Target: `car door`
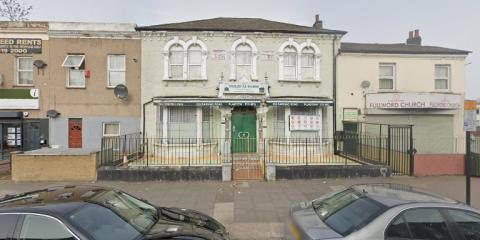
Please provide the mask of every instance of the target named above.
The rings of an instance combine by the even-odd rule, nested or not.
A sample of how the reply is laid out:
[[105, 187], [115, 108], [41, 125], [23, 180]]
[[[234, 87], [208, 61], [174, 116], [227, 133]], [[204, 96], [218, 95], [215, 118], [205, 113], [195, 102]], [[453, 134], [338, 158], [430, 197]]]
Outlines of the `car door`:
[[0, 240], [9, 240], [13, 238], [14, 231], [17, 224], [18, 219], [18, 215], [12, 214], [0, 214]]
[[441, 211], [435, 208], [415, 208], [404, 211], [390, 223], [385, 232], [385, 239], [388, 240], [442, 240], [460, 240], [453, 227], [445, 218]]
[[25, 214], [20, 229], [16, 233], [16, 238], [22, 240], [29, 240], [33, 239], [40, 240], [81, 240], [73, 234], [61, 221], [53, 217], [45, 215], [37, 214]]
[[471, 211], [458, 209], [449, 209], [444, 211], [448, 214], [449, 219], [453, 222], [459, 233], [463, 238], [463, 240], [480, 240], [480, 214]]

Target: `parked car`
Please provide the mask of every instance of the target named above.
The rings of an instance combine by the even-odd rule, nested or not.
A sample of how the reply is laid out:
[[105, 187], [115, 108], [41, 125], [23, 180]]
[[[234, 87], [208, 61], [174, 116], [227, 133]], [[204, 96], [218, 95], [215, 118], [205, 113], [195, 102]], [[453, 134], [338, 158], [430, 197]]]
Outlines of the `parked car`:
[[144, 200], [139, 199], [119, 190], [92, 186], [65, 186], [39, 190], [11, 196], [7, 196], [0, 200], [0, 239], [49, 239], [104, 240], [170, 239], [182, 239], [197, 240], [204, 239], [223, 240], [229, 238], [224, 226], [212, 218], [202, 213], [192, 210], [175, 208], [157, 207]]
[[343, 190], [331, 193], [309, 202], [295, 204], [291, 209], [291, 231], [294, 239], [321, 239], [378, 240], [382, 239], [393, 240], [407, 239], [462, 240], [480, 240], [480, 212], [468, 206], [457, 201], [433, 194], [421, 191], [412, 187], [398, 184], [364, 184], [362, 185], [355, 185]]

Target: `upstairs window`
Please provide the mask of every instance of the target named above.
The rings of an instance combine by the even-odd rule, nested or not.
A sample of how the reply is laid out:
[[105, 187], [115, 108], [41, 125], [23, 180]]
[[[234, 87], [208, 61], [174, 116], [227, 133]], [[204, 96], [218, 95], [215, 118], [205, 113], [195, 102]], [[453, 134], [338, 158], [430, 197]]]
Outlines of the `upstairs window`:
[[379, 69], [379, 89], [382, 90], [394, 90], [395, 80], [395, 64], [380, 64]]
[[450, 65], [435, 65], [435, 90], [447, 90], [449, 89], [450, 81]]
[[125, 77], [126, 69], [126, 59], [125, 55], [109, 55], [108, 58], [108, 87], [112, 88], [120, 84], [126, 84], [126, 75]]
[[16, 77], [16, 84], [19, 85], [32, 85], [33, 83], [33, 62], [32, 57], [17, 57], [16, 62], [16, 70], [17, 68]]
[[242, 44], [239, 44], [236, 49], [235, 52], [236, 74], [236, 79], [240, 81], [247, 81], [251, 79], [252, 71], [252, 49], [250, 45], [246, 43]]
[[301, 68], [302, 74], [302, 78], [305, 80], [313, 80], [315, 76], [315, 52], [313, 48], [309, 47], [302, 49]]
[[188, 49], [188, 78], [191, 79], [201, 79], [202, 77], [202, 50], [201, 46], [197, 44], [192, 44]]
[[284, 50], [284, 77], [287, 80], [293, 80], [297, 79], [297, 52], [295, 48], [291, 46], [287, 46]]
[[170, 48], [169, 53], [169, 78], [174, 79], [183, 79], [184, 58], [184, 50], [182, 46], [178, 44], [175, 44]]
[[65, 68], [67, 68], [67, 87], [74, 88], [84, 88], [85, 86], [85, 78], [84, 65], [85, 56], [83, 55], [67, 55], [62, 65]]

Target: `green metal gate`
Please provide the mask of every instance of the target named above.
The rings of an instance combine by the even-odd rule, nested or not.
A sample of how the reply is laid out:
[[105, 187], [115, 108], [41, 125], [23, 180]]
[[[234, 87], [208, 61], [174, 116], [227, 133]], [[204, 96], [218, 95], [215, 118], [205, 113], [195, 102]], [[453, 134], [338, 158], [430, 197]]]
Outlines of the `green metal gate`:
[[232, 133], [233, 153], [256, 153], [257, 149], [256, 128], [256, 114], [251, 112], [237, 112], [232, 114]]

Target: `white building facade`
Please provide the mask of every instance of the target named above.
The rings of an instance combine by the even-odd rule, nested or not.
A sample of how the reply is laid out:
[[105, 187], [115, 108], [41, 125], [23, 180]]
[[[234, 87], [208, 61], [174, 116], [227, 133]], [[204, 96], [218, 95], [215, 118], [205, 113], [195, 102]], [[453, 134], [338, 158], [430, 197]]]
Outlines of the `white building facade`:
[[149, 138], [163, 139], [162, 144], [173, 144], [187, 141], [199, 144], [207, 144], [213, 139], [249, 139], [249, 144], [232, 149], [236, 152], [257, 153], [265, 138], [333, 138], [333, 77], [335, 56], [340, 45], [340, 39], [347, 32], [324, 29], [318, 17], [313, 27], [302, 26], [259, 19], [235, 18], [220, 18], [143, 27], [136, 28], [141, 32], [142, 42], [142, 80], [141, 89], [144, 106], [144, 134]]
[[337, 128], [342, 130], [345, 122], [352, 121], [380, 124], [412, 125], [414, 146], [417, 151], [417, 155], [426, 154], [464, 154], [463, 105], [465, 93], [465, 61], [469, 51], [421, 45], [421, 38], [417, 30], [411, 32], [406, 44], [377, 44], [343, 43], [338, 58], [338, 87], [337, 110]]

